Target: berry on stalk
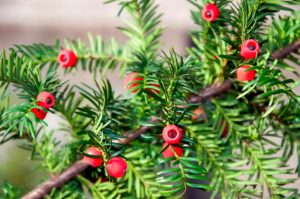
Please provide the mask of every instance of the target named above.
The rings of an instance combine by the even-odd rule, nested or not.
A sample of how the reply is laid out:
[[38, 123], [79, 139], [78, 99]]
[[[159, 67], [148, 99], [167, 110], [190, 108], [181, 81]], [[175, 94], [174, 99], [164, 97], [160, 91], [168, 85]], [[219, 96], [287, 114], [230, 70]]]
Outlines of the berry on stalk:
[[47, 114], [48, 113], [42, 110], [43, 109], [36, 108], [32, 108], [31, 111], [36, 117], [37, 118], [41, 120], [44, 120]]
[[77, 57], [75, 53], [71, 50], [65, 49], [66, 50], [62, 50], [59, 54], [57, 60], [59, 64], [66, 68], [72, 67], [76, 64], [77, 60]]
[[205, 6], [204, 7], [202, 11], [202, 16], [205, 21], [211, 22], [215, 21], [218, 17], [220, 13], [219, 8], [214, 4], [208, 4]]
[[238, 68], [236, 72], [237, 78], [240, 81], [252, 81], [255, 77], [256, 71], [254, 70], [247, 70], [251, 67], [247, 65], [243, 65]]
[[38, 105], [48, 109], [48, 108], [52, 108], [53, 107], [55, 103], [55, 99], [53, 95], [51, 93], [47, 92], [41, 92], [37, 97]]
[[247, 39], [249, 40], [244, 41], [241, 46], [240, 53], [241, 56], [245, 59], [252, 59], [256, 57], [257, 57], [257, 56], [260, 52], [260, 46], [258, 42], [256, 40], [252, 39]]
[[115, 178], [119, 178], [123, 177], [127, 169], [127, 164], [125, 160], [119, 157], [113, 157], [107, 162], [106, 167], [107, 172], [110, 176]]
[[182, 137], [182, 131], [178, 126], [174, 125], [169, 125], [165, 127], [164, 128], [162, 133], [163, 139], [164, 139], [166, 143], [171, 144], [175, 144], [179, 143]]
[[[167, 158], [175, 156], [175, 152], [178, 157], [182, 157], [183, 149], [181, 147], [173, 145], [169, 145], [162, 153], [165, 159], [166, 158]], [[169, 143], [164, 143], [163, 146], [164, 149], [168, 144]]]
[[[98, 157], [94, 157], [84, 156], [83, 159], [85, 161], [91, 165], [92, 167], [96, 167], [95, 168], [100, 166], [103, 162], [102, 158]], [[86, 152], [87, 154], [95, 156], [102, 156], [102, 150], [99, 149], [95, 147], [89, 147]]]
[[[129, 73], [125, 78], [124, 83], [125, 88], [128, 90], [132, 90], [132, 91], [132, 93], [135, 93], [139, 91], [139, 86], [144, 79], [140, 74], [136, 72], [131, 72], [133, 73]], [[135, 89], [133, 88], [137, 88]], [[135, 90], [133, 90], [131, 89], [133, 89]]]

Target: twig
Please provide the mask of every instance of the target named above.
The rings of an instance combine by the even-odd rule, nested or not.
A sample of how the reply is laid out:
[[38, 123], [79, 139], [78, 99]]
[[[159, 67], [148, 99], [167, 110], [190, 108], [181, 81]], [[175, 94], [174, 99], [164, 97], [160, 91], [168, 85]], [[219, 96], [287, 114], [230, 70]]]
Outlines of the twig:
[[219, 95], [228, 91], [232, 85], [232, 83], [230, 80], [226, 80], [221, 84], [213, 84], [213, 85], [206, 88], [202, 90], [200, 95], [194, 95], [190, 96], [189, 102], [192, 103], [199, 103], [212, 97]]
[[142, 134], [151, 129], [153, 127], [147, 126], [142, 126], [133, 133], [130, 133], [127, 138], [123, 139], [122, 138], [119, 142], [120, 144], [124, 144], [124, 145], [128, 144], [132, 141], [136, 139]]
[[283, 59], [285, 58], [290, 54], [299, 48], [300, 48], [300, 39], [297, 40], [293, 43], [292, 44], [287, 46], [272, 53], [271, 57], [273, 58], [271, 59]]
[[[53, 188], [57, 188], [64, 184], [79, 174], [90, 165], [82, 160], [79, 160], [76, 162], [58, 176], [53, 177], [45, 182], [41, 184], [31, 191], [22, 197], [22, 199], [38, 199], [42, 198], [52, 191]], [[200, 91], [201, 95], [199, 96], [194, 95], [189, 98], [189, 102], [194, 103], [199, 103], [205, 100], [215, 96], [221, 93], [227, 92], [230, 88], [232, 84], [230, 80], [226, 80], [224, 83], [216, 85], [215, 84], [204, 89]], [[125, 133], [125, 135], [128, 134], [128, 138], [121, 139], [117, 142], [125, 145], [138, 138], [142, 134], [151, 129], [153, 127], [146, 126], [142, 126], [133, 133]], [[157, 119], [152, 119], [151, 121], [155, 122]]]
[[42, 198], [48, 194], [53, 188], [57, 188], [64, 184], [77, 175], [87, 168], [89, 165], [88, 163], [82, 160], [80, 160], [76, 162], [63, 172], [59, 175], [51, 178], [45, 182], [36, 187], [36, 188], [22, 197], [22, 199], [38, 199]]

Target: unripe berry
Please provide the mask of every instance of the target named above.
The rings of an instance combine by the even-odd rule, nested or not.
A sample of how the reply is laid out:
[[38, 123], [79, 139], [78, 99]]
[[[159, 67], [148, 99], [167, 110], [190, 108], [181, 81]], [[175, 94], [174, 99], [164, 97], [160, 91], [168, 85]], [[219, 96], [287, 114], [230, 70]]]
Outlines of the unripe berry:
[[218, 8], [215, 4], [208, 4], [205, 6], [204, 7], [202, 11], [202, 16], [204, 20], [210, 22], [215, 21], [218, 17], [220, 13], [219, 9]]
[[252, 81], [255, 77], [256, 71], [254, 70], [247, 70], [251, 67], [247, 65], [243, 65], [238, 68], [236, 72], [237, 78], [240, 81]]
[[[178, 157], [182, 157], [183, 149], [180, 147], [179, 146], [169, 145], [162, 153], [165, 159], [166, 158], [167, 158], [175, 156], [174, 151]], [[163, 146], [164, 149], [168, 144], [169, 143], [164, 143]]]
[[182, 137], [182, 131], [178, 126], [174, 125], [169, 125], [165, 127], [164, 128], [162, 133], [163, 139], [164, 139], [166, 143], [171, 144], [175, 144], [179, 143]]
[[55, 99], [53, 95], [51, 93], [47, 92], [41, 92], [37, 97], [38, 105], [48, 109], [48, 108], [52, 108], [53, 107], [55, 103]]
[[[130, 90], [136, 87], [139, 87], [139, 83], [140, 85], [142, 80], [143, 81], [144, 79], [140, 74], [136, 72], [133, 72], [129, 74], [125, 77], [124, 84], [125, 88], [128, 90]], [[135, 88], [137, 89], [132, 90], [132, 93], [137, 93], [135, 92], [139, 91], [139, 88]]]
[[64, 49], [66, 50], [62, 50], [59, 54], [57, 60], [59, 64], [66, 68], [72, 67], [76, 64], [77, 60], [77, 57], [75, 53], [71, 50]]
[[241, 56], [245, 59], [251, 59], [256, 57], [260, 52], [260, 46], [258, 42], [256, 40], [252, 39], [247, 39], [249, 40], [244, 41], [241, 46], [240, 53]]
[[[95, 168], [100, 166], [103, 162], [102, 158], [99, 157], [92, 157], [84, 156], [83, 159], [85, 161], [91, 165], [92, 167], [96, 167]], [[102, 150], [99, 149], [95, 147], [90, 147], [88, 148], [86, 153], [90, 155], [96, 156], [100, 156], [102, 157]]]
[[119, 157], [113, 157], [108, 161], [106, 165], [106, 169], [108, 174], [109, 175], [115, 178], [119, 178], [123, 177], [127, 169], [127, 164], [125, 160]]
[[36, 117], [37, 118], [41, 120], [44, 120], [47, 114], [47, 112], [46, 112], [41, 109], [36, 108], [32, 108], [31, 111]]
[[198, 108], [194, 110], [193, 109], [193, 114], [191, 119], [195, 121], [201, 118], [201, 119], [205, 119], [206, 118], [206, 114], [203, 108]]

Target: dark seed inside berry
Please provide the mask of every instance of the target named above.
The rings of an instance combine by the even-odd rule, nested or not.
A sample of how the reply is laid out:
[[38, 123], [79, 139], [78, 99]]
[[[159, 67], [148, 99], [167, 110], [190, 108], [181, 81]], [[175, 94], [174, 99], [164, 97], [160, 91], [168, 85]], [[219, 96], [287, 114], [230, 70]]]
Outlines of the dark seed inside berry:
[[254, 49], [255, 51], [255, 46], [248, 46], [249, 49], [253, 51]]
[[207, 11], [206, 14], [207, 17], [211, 17], [212, 15], [211, 11]]
[[175, 138], [177, 136], [177, 132], [173, 130], [172, 130], [168, 132], [168, 136], [171, 138]]
[[52, 99], [50, 98], [46, 98], [46, 104], [51, 104], [52, 103]]
[[67, 56], [65, 55], [62, 55], [60, 58], [62, 59], [60, 60], [64, 62], [67, 61]]

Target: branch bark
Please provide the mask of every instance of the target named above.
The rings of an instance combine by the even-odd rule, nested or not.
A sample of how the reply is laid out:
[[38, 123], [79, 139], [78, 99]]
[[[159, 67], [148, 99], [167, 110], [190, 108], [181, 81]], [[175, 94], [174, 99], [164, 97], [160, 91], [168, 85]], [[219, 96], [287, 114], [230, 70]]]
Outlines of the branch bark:
[[232, 82], [229, 80], [225, 80], [223, 83], [219, 84], [214, 84], [206, 88], [204, 88], [201, 92], [200, 90], [200, 95], [195, 95], [195, 94], [190, 96], [189, 101], [191, 103], [199, 103], [212, 97], [214, 97], [221, 94], [222, 93], [224, 93], [228, 91], [232, 85]]
[[293, 43], [292, 44], [287, 46], [272, 53], [271, 57], [273, 58], [271, 59], [283, 59], [287, 57], [288, 55], [292, 53], [299, 48], [300, 48], [300, 39], [297, 40]]
[[72, 165], [66, 170], [59, 175], [51, 178], [45, 182], [41, 184], [34, 189], [30, 192], [23, 196], [22, 199], [38, 199], [42, 198], [48, 194], [49, 193], [50, 193], [53, 188], [57, 188], [64, 184], [77, 175], [87, 168], [89, 165], [88, 163], [82, 160], [79, 160]]
[[[34, 189], [22, 197], [22, 199], [38, 199], [42, 198], [51, 192], [52, 188], [58, 188], [62, 185], [66, 183], [73, 178], [78, 175], [90, 165], [83, 160], [79, 160], [76, 162], [58, 176], [55, 176], [50, 179], [39, 185]], [[226, 80], [223, 84], [215, 84], [210, 86], [206, 88], [201, 91], [199, 96], [195, 95], [190, 96], [189, 101], [191, 103], [199, 103], [212, 97], [216, 96], [221, 93], [227, 92], [230, 88], [232, 84], [230, 80]], [[120, 139], [118, 142], [125, 145], [138, 138], [142, 134], [154, 127], [143, 126], [132, 133], [125, 133], [125, 135], [128, 134], [128, 138]], [[155, 122], [155, 118], [151, 121]]]

